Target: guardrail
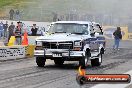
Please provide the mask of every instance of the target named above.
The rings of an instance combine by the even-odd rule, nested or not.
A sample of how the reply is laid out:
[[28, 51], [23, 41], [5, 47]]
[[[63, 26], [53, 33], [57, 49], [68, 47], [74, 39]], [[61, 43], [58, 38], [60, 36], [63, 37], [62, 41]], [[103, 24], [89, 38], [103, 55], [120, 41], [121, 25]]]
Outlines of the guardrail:
[[132, 33], [128, 33], [128, 39], [132, 39]]
[[34, 55], [34, 51], [35, 45], [29, 45], [25, 46], [19, 45], [15, 45], [13, 46], [0, 46], [0, 60], [5, 60], [16, 59], [20, 58], [33, 57]]
[[0, 46], [0, 60], [5, 60], [14, 59], [21, 58], [25, 58], [26, 54], [25, 50], [25, 46], [20, 46], [16, 45], [18, 46]]

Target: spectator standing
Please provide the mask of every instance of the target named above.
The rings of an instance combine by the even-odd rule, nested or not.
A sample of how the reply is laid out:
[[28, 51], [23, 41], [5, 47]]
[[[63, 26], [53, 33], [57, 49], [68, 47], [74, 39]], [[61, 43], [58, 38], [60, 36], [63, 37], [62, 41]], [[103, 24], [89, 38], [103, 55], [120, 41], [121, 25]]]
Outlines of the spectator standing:
[[16, 44], [19, 45], [21, 45], [22, 39], [22, 33], [21, 22], [17, 22], [17, 25], [14, 32], [16, 40]]
[[14, 19], [14, 15], [15, 13], [13, 9], [12, 8], [9, 12], [10, 16], [10, 20], [13, 20]]
[[0, 40], [3, 36], [3, 22], [1, 20], [0, 27]]
[[36, 24], [33, 24], [32, 30], [31, 28], [32, 34], [30, 35], [35, 36], [37, 35], [38, 28], [36, 28]]
[[12, 21], [11, 24], [8, 28], [8, 43], [11, 36], [14, 36], [14, 32], [15, 26]]
[[117, 27], [117, 30], [113, 33], [114, 37], [114, 42], [113, 49], [115, 49], [119, 50], [119, 45], [121, 38], [122, 40], [121, 28], [119, 27]]
[[17, 9], [15, 13], [16, 17], [16, 20], [20, 21], [20, 11]]
[[3, 24], [4, 33], [4, 37], [7, 38], [7, 32], [8, 26], [8, 22], [7, 20], [5, 24]]

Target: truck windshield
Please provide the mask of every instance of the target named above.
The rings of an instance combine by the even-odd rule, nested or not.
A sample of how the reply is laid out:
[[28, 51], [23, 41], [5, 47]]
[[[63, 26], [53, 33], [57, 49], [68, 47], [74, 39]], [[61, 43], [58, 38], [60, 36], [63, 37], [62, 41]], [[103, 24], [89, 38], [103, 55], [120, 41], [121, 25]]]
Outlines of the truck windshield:
[[52, 24], [49, 29], [48, 32], [51, 33], [67, 33], [78, 34], [87, 35], [88, 33], [88, 24], [82, 24], [68, 23], [55, 23], [57, 24]]

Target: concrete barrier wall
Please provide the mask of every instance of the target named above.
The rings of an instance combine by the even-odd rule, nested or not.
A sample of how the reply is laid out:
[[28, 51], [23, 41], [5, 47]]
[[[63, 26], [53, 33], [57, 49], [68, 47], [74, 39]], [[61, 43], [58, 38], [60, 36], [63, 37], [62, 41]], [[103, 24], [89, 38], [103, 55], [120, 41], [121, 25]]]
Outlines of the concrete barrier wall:
[[26, 57], [34, 57], [34, 53], [35, 45], [29, 45], [25, 47], [26, 49], [25, 53], [26, 51]]
[[6, 60], [10, 59], [23, 58], [26, 56], [25, 53], [25, 46], [0, 46], [0, 60]]
[[128, 33], [128, 39], [132, 39], [132, 33]]

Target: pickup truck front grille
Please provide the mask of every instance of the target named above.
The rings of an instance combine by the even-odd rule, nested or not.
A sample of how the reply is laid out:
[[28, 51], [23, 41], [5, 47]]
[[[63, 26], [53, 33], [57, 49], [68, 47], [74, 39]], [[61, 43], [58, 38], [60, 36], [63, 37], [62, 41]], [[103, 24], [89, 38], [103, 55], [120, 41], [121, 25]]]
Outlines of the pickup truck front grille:
[[73, 42], [43, 42], [43, 48], [52, 49], [70, 49], [68, 48], [73, 49]]
[[90, 48], [91, 50], [95, 50], [99, 49], [99, 43], [95, 42], [90, 42]]

